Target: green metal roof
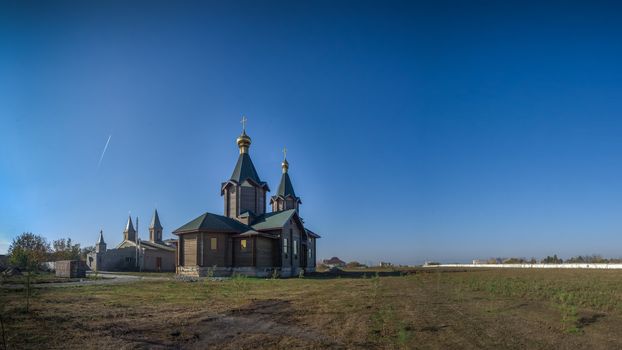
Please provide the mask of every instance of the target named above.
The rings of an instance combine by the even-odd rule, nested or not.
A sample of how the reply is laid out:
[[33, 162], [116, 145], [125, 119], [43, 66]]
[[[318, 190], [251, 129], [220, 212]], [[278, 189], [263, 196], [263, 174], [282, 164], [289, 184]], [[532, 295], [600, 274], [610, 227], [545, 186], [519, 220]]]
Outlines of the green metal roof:
[[277, 196], [281, 196], [285, 197], [289, 195], [296, 197], [293, 187], [292, 183], [288, 174], [289, 173], [283, 173], [276, 195]]
[[192, 231], [222, 232], [227, 232], [240, 233], [248, 230], [248, 226], [228, 217], [223, 216], [207, 212], [172, 232], [175, 233], [180, 233]]
[[284, 226], [291, 217], [297, 211], [294, 209], [290, 209], [290, 210], [268, 213], [258, 217], [251, 226], [255, 230], [265, 230], [269, 229], [280, 228]]
[[250, 230], [263, 230], [278, 229], [284, 227], [289, 219], [296, 213], [296, 209], [292, 209], [284, 211], [267, 213], [256, 218], [250, 227], [241, 223], [234, 219], [216, 214], [209, 213], [205, 213], [174, 231], [175, 234], [190, 232], [200, 232], [198, 231], [211, 232], [240, 233], [244, 233]]
[[247, 179], [251, 179], [260, 185], [261, 182], [249, 154], [247, 153], [240, 153], [239, 157], [233, 172], [231, 176], [231, 180], [235, 180], [236, 182], [241, 183]]

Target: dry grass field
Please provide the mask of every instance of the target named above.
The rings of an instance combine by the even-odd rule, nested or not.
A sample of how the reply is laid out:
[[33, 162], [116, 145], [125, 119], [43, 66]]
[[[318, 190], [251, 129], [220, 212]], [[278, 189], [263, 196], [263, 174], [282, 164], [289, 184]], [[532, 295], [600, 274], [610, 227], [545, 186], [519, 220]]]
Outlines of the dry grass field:
[[8, 348], [103, 349], [181, 348], [186, 349], [324, 348], [345, 349], [355, 348], [404, 349], [609, 349], [622, 348], [622, 272], [586, 270], [439, 270], [432, 269], [396, 272], [328, 274], [289, 279], [267, 279], [239, 278], [223, 281], [182, 282], [178, 281], [146, 281], [115, 285], [97, 285], [78, 287], [36, 289], [30, 314], [23, 311], [23, 290], [2, 290], [2, 316]]

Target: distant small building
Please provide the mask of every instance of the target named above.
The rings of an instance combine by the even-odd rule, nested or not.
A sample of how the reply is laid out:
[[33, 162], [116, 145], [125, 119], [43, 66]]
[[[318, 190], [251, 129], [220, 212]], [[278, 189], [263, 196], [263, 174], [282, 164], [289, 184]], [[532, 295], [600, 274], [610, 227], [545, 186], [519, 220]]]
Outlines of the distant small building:
[[57, 277], [73, 278], [86, 278], [86, 268], [83, 262], [78, 260], [63, 260], [61, 261], [56, 261], [54, 264], [55, 269], [55, 273]]
[[327, 265], [329, 268], [338, 267], [345, 267], [346, 263], [337, 257], [331, 257], [333, 258], [323, 260], [323, 264]]
[[392, 267], [393, 265], [392, 263], [388, 262], [380, 262], [380, 267]]
[[172, 272], [176, 270], [176, 257], [177, 245], [176, 240], [170, 240], [162, 241], [162, 234], [163, 228], [161, 225], [157, 209], [149, 226], [150, 238], [147, 242], [138, 238], [130, 216], [128, 219], [124, 232], [124, 240], [114, 249], [108, 249], [101, 230], [99, 239], [95, 247], [95, 251], [87, 255], [87, 264], [92, 270], [103, 271], [117, 271], [132, 270]]

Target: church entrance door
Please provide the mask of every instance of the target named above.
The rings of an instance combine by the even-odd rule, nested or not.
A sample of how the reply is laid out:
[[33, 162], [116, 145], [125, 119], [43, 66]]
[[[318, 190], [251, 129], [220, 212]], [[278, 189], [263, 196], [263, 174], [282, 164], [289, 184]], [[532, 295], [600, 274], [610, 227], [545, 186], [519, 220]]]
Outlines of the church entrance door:
[[156, 257], [156, 269], [159, 273], [161, 271], [162, 259], [161, 257]]
[[301, 267], [305, 268], [307, 265], [307, 248], [306, 244], [302, 244], [301, 246], [300, 257], [299, 262], [300, 260], [300, 267]]

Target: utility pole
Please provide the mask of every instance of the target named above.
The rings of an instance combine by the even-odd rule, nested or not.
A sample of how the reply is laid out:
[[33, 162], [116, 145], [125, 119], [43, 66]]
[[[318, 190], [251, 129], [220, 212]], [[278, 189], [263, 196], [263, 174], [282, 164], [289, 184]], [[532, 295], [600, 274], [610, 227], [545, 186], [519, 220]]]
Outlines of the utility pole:
[[137, 215], [136, 220], [136, 231], [135, 238], [136, 256], [136, 267], [138, 270], [139, 264], [138, 260], [139, 256], [138, 237], [139, 233], [138, 234], [139, 224], [139, 218]]

